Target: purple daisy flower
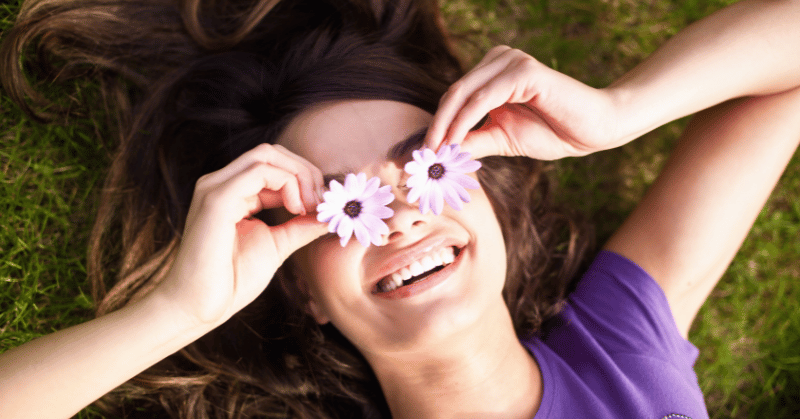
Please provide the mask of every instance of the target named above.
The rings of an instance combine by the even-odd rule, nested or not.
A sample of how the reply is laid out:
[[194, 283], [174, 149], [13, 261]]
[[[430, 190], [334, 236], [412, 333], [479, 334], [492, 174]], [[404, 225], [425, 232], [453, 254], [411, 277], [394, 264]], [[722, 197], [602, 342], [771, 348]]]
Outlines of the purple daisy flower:
[[481, 163], [475, 160], [470, 160], [470, 152], [461, 152], [458, 144], [442, 147], [436, 155], [430, 148], [412, 151], [413, 161], [406, 163], [404, 170], [411, 175], [406, 184], [411, 189], [407, 197], [407, 202], [412, 203], [419, 199], [420, 213], [425, 214], [430, 208], [437, 216], [442, 212], [444, 200], [453, 208], [457, 210], [462, 210], [462, 202], [469, 202], [470, 198], [466, 189], [477, 189], [481, 186], [476, 180], [465, 174], [476, 171], [481, 167]]
[[368, 247], [371, 242], [376, 245], [382, 245], [381, 235], [389, 233], [388, 226], [381, 220], [393, 216], [394, 211], [386, 206], [394, 200], [394, 195], [391, 191], [391, 186], [387, 185], [379, 188], [380, 180], [377, 176], [366, 181], [366, 174], [360, 172], [357, 176], [351, 173], [345, 177], [344, 187], [335, 180], [330, 181], [329, 190], [323, 194], [324, 201], [317, 206], [317, 221], [329, 223], [329, 232], [336, 232], [340, 237], [340, 243], [343, 248], [354, 232], [357, 239], [364, 247]]

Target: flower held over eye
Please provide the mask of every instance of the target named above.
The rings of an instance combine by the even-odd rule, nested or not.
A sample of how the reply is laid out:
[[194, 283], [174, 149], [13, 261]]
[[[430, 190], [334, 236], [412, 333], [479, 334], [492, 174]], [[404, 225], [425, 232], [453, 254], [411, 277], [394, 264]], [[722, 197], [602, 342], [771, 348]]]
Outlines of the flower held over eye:
[[329, 183], [330, 190], [323, 194], [324, 202], [317, 206], [317, 220], [329, 223], [329, 232], [336, 232], [340, 237], [340, 243], [343, 248], [354, 232], [357, 239], [364, 247], [368, 247], [371, 242], [376, 245], [382, 244], [381, 235], [390, 233], [388, 227], [381, 219], [392, 217], [395, 211], [385, 206], [394, 200], [394, 196], [391, 192], [391, 186], [387, 185], [379, 188], [380, 180], [377, 176], [366, 181], [366, 174], [360, 172], [357, 176], [351, 173], [345, 177], [344, 187], [334, 179]]
[[476, 171], [481, 167], [481, 163], [475, 160], [470, 160], [470, 152], [461, 152], [458, 143], [447, 146], [443, 146], [436, 155], [430, 148], [412, 151], [413, 161], [408, 162], [403, 170], [412, 175], [406, 183], [411, 189], [407, 197], [407, 202], [412, 203], [419, 199], [420, 213], [425, 214], [429, 208], [437, 215], [441, 213], [443, 206], [443, 200], [456, 210], [462, 210], [462, 202], [470, 202], [470, 197], [465, 188], [476, 189], [480, 187], [479, 183], [474, 179], [464, 174]]

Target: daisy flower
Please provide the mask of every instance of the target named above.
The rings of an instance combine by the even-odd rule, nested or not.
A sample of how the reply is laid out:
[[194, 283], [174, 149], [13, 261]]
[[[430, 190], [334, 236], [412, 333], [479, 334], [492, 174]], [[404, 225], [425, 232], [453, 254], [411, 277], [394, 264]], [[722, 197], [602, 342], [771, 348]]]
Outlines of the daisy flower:
[[340, 243], [343, 248], [354, 233], [357, 239], [364, 247], [368, 247], [371, 242], [376, 245], [382, 245], [381, 235], [389, 233], [388, 226], [381, 220], [393, 216], [394, 211], [386, 206], [394, 200], [394, 195], [391, 191], [391, 186], [387, 185], [379, 188], [380, 181], [379, 177], [373, 177], [367, 181], [366, 174], [362, 173], [355, 175], [351, 173], [345, 177], [344, 187], [335, 180], [331, 180], [328, 191], [323, 194], [324, 201], [317, 206], [317, 221], [329, 223], [329, 232], [336, 232], [340, 238]]
[[470, 202], [470, 197], [465, 188], [477, 189], [481, 186], [476, 180], [465, 174], [476, 171], [481, 167], [481, 163], [475, 160], [470, 160], [470, 152], [461, 152], [458, 144], [442, 147], [436, 155], [430, 148], [412, 151], [413, 161], [406, 163], [404, 170], [411, 175], [406, 184], [411, 189], [407, 197], [407, 202], [412, 203], [419, 199], [420, 213], [425, 214], [430, 208], [436, 216], [442, 212], [444, 200], [456, 210], [462, 210], [462, 202]]

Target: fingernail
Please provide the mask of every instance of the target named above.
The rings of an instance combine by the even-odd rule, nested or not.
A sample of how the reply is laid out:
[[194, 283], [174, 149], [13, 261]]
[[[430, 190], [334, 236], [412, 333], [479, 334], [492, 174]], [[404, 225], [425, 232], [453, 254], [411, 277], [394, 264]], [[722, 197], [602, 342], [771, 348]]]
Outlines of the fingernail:
[[323, 198], [324, 193], [324, 189], [321, 187], [319, 187], [317, 191], [317, 199], [318, 203], [320, 203], [324, 202], [324, 196]]

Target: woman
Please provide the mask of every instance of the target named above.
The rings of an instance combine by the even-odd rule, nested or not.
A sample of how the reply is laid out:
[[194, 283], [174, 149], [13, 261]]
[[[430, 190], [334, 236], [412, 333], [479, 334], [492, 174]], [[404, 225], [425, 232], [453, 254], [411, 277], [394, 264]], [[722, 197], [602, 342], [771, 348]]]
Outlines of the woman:
[[[721, 11], [681, 32], [651, 57], [606, 89], [595, 90], [543, 66], [522, 52], [505, 47], [493, 48], [473, 70], [462, 77], [437, 24], [429, 5], [381, 6], [331, 2], [329, 22], [312, 19], [324, 13], [305, 4], [256, 7], [235, 31], [217, 20], [207, 27], [189, 2], [182, 17], [198, 48], [178, 48], [190, 62], [165, 72], [134, 111], [109, 181], [114, 188], [136, 186], [135, 193], [108, 197], [98, 227], [116, 204], [124, 209], [123, 220], [142, 223], [128, 227], [121, 281], [102, 302], [98, 319], [42, 338], [2, 354], [4, 416], [65, 417], [155, 364], [104, 404], [126, 407], [125, 396], [180, 417], [286, 414], [291, 416], [494, 417], [707, 417], [691, 366], [698, 352], [685, 338], [693, 317], [731, 259], [800, 140], [800, 60], [790, 53], [800, 45], [798, 2], [745, 2]], [[694, 119], [661, 175], [637, 209], [604, 247], [561, 311], [561, 302], [585, 245], [573, 235], [564, 254], [554, 253], [566, 218], [537, 196], [545, 181], [529, 157], [551, 160], [619, 146], [669, 121], [708, 108]], [[352, 239], [344, 246], [315, 215], [325, 177], [351, 173], [377, 177], [395, 195], [380, 243], [366, 247]], [[411, 150], [423, 144], [436, 150], [456, 143], [481, 161], [480, 184], [460, 211], [448, 206], [437, 215], [422, 212], [404, 189]], [[451, 251], [455, 260], [437, 276], [385, 294], [375, 287], [386, 275], [428, 251]], [[146, 80], [146, 75], [114, 61], [118, 69]], [[119, 8], [113, 16], [146, 16]]]

